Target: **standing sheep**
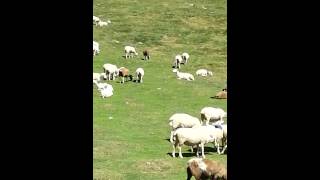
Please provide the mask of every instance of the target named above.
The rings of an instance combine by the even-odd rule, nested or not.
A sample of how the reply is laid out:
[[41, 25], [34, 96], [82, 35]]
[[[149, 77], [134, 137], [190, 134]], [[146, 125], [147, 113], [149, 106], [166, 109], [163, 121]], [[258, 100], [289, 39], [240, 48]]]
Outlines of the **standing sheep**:
[[144, 72], [143, 68], [137, 68], [136, 73], [136, 82], [142, 83], [143, 81]]
[[103, 67], [104, 72], [106, 76], [107, 81], [108, 80], [111, 80], [112, 77], [112, 80], [115, 80], [115, 77], [118, 76], [119, 72], [117, 66], [112, 64], [104, 64]]
[[180, 65], [183, 61], [182, 56], [180, 55], [176, 55], [174, 59], [174, 67], [180, 69]]
[[150, 55], [149, 51], [145, 50], [143, 52], [144, 60], [149, 60], [150, 59]]
[[183, 64], [187, 64], [189, 57], [190, 57], [188, 53], [182, 53]]
[[127, 82], [128, 80], [128, 76], [130, 79], [131, 80], [132, 80], [132, 76], [130, 75], [129, 74], [129, 69], [128, 69], [124, 67], [120, 67], [118, 71], [119, 73], [119, 77], [123, 79], [119, 82], [121, 83], [125, 83], [124, 82], [125, 77]]
[[197, 158], [191, 158], [187, 163], [187, 180], [191, 180], [192, 176], [194, 176], [196, 180], [206, 180], [209, 178], [213, 180], [227, 180], [227, 171], [226, 166], [218, 162], [212, 160]]
[[179, 128], [190, 128], [198, 126], [202, 125], [201, 124], [199, 119], [188, 114], [182, 113], [174, 113], [169, 119], [169, 126], [171, 127], [170, 142], [173, 143], [173, 135], [174, 131], [178, 129]]
[[212, 122], [219, 121], [217, 120], [223, 121], [223, 118], [226, 117], [227, 114], [226, 113], [223, 109], [219, 108], [208, 107], [204, 107], [201, 111], [200, 114], [202, 123], [208, 125], [210, 121], [214, 121]]
[[136, 51], [134, 47], [130, 46], [125, 46], [124, 50], [125, 54], [125, 58], [128, 59], [126, 58], [131, 58], [132, 56], [132, 59], [134, 55], [132, 54], [138, 55], [138, 53]]
[[99, 43], [95, 41], [93, 41], [93, 56], [95, 56], [100, 53]]
[[209, 126], [201, 126], [190, 128], [178, 128], [173, 134], [173, 149], [172, 156], [175, 157], [175, 150], [177, 146], [179, 150], [179, 158], [183, 158], [181, 151], [181, 149], [183, 145], [192, 146], [198, 146], [197, 150], [196, 155], [199, 156], [199, 146], [201, 147], [202, 157], [205, 158], [204, 151], [204, 145], [210, 142], [214, 142], [217, 147], [218, 150], [219, 148], [219, 143], [216, 141], [220, 141], [223, 136], [223, 134], [222, 129], [216, 128], [211, 125], [207, 125]]

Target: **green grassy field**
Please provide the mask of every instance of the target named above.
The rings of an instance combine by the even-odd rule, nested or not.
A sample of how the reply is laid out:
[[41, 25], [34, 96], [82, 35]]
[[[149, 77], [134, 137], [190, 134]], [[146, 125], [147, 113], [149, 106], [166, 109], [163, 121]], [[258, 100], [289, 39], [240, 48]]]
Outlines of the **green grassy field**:
[[[102, 65], [108, 63], [129, 68], [132, 75], [139, 66], [145, 69], [144, 83], [140, 84], [131, 82], [120, 84], [118, 79], [109, 83], [113, 85], [115, 95], [106, 99], [102, 99], [95, 85], [93, 93], [94, 146], [93, 153], [94, 157], [93, 168], [94, 179], [126, 179], [131, 180], [138, 179], [153, 180], [168, 179], [173, 180], [186, 179], [186, 162], [195, 155], [190, 152], [188, 147], [184, 146], [183, 151], [184, 159], [172, 158], [168, 153], [172, 153], [172, 146], [168, 140], [170, 133], [168, 119], [173, 113], [183, 112], [200, 118], [200, 110], [206, 106], [219, 107], [227, 111], [227, 101], [209, 98], [217, 92], [224, 88], [227, 76], [227, 32], [226, 0], [209, 0], [187, 1], [179, 0], [161, 1], [149, 0], [145, 1], [129, 0], [94, 0], [94, 15], [104, 20], [111, 19], [111, 25], [102, 28], [94, 26], [93, 39], [100, 44], [101, 53], [93, 58], [93, 72], [103, 72]], [[191, 55], [188, 64], [182, 65], [180, 71], [195, 74], [197, 69], [206, 68], [213, 71], [214, 77], [195, 77], [195, 81], [178, 80], [172, 70], [172, 61], [175, 55], [183, 52], [187, 52]], [[226, 163], [228, 155], [219, 155], [211, 150], [212, 144], [208, 144], [205, 157]], [[123, 59], [125, 45], [133, 45], [140, 55], [136, 58], [128, 60]], [[146, 47], [151, 53], [151, 61], [142, 61], [142, 52]]]

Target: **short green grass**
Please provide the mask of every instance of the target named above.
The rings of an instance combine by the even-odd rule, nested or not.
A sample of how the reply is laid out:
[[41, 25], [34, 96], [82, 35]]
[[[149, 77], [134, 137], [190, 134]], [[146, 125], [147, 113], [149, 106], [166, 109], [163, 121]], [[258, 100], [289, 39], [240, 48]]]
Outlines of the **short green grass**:
[[[172, 146], [167, 140], [170, 134], [168, 119], [174, 113], [181, 112], [200, 117], [200, 111], [204, 106], [220, 107], [227, 111], [227, 101], [209, 98], [225, 86], [227, 71], [226, 0], [193, 0], [189, 1], [179, 0], [162, 1], [150, 0], [146, 1], [130, 0], [94, 0], [94, 15], [104, 20], [111, 19], [112, 25], [102, 28], [94, 26], [93, 39], [100, 44], [101, 53], [93, 58], [93, 72], [103, 72], [102, 65], [106, 62], [129, 68], [132, 75], [139, 66], [145, 69], [144, 83], [140, 84], [131, 82], [120, 84], [118, 79], [109, 83], [113, 85], [115, 95], [106, 99], [101, 99], [95, 85], [93, 93], [94, 146], [93, 153], [94, 157], [93, 168], [94, 179], [127, 179], [131, 180], [138, 179], [167, 179], [174, 180], [186, 178], [186, 161], [196, 156], [190, 152], [188, 147], [183, 147], [184, 159], [172, 158], [168, 153], [172, 153]], [[187, 51], [190, 55], [189, 63], [181, 66], [181, 72], [189, 72], [195, 75], [195, 71], [200, 68], [206, 68], [215, 72], [213, 77], [195, 77], [196, 81], [177, 80], [171, 68], [174, 55]], [[139, 56], [133, 59], [125, 60], [123, 49], [125, 45], [131, 45], [137, 48]], [[219, 155], [208, 148], [205, 157], [226, 163], [228, 155]], [[148, 49], [151, 53], [151, 61], [141, 61], [143, 49]], [[211, 143], [205, 147], [212, 147]]]

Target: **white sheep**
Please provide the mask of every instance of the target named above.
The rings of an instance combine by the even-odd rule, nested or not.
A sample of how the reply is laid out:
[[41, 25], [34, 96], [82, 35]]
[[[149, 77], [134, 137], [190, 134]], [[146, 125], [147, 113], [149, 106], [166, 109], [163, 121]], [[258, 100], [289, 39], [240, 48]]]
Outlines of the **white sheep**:
[[115, 80], [115, 77], [118, 76], [119, 72], [119, 71], [116, 65], [110, 64], [104, 64], [103, 66], [104, 72], [106, 76], [107, 81], [108, 80], [111, 80], [112, 77], [112, 80]]
[[201, 76], [209, 76], [207, 75], [213, 76], [213, 75], [212, 71], [206, 70], [208, 69], [200, 69], [196, 71], [196, 75]]
[[189, 81], [194, 80], [195, 80], [194, 76], [193, 75], [189, 73], [179, 72], [179, 70], [178, 69], [174, 69], [173, 72], [175, 72], [177, 76], [178, 79], [184, 79]]
[[102, 26], [107, 26], [108, 24], [108, 22], [100, 21], [97, 23], [97, 26], [104, 27]]
[[170, 142], [173, 143], [173, 134], [176, 129], [181, 128], [191, 128], [196, 126], [200, 126], [201, 124], [199, 119], [188, 114], [184, 113], [174, 113], [169, 119], [169, 126], [171, 127]]
[[102, 88], [100, 92], [102, 97], [102, 98], [109, 97], [113, 95], [113, 89], [112, 85], [109, 85], [108, 83], [107, 87]]
[[224, 152], [227, 148], [227, 124], [223, 124], [221, 125], [222, 127], [223, 133], [223, 137], [222, 141], [223, 149], [221, 153], [219, 154], [223, 154]]
[[182, 57], [184, 65], [185, 64], [187, 64], [189, 57], [190, 57], [188, 53], [182, 53]]
[[138, 53], [136, 51], [134, 47], [130, 46], [125, 46], [124, 50], [125, 54], [125, 58], [128, 59], [126, 58], [131, 58], [132, 56], [132, 59], [134, 55], [132, 54], [138, 55]]
[[144, 71], [143, 68], [137, 68], [136, 73], [136, 82], [144, 83], [143, 82]]
[[106, 79], [106, 77], [105, 73], [93, 73], [93, 80], [98, 82], [102, 80], [101, 78]]
[[172, 156], [175, 157], [175, 150], [177, 146], [179, 150], [179, 158], [183, 158], [181, 151], [181, 149], [183, 145], [192, 146], [198, 146], [196, 154], [198, 158], [199, 154], [199, 146], [201, 147], [202, 157], [205, 158], [204, 151], [204, 145], [211, 142], [218, 146], [217, 149], [219, 149], [219, 143], [217, 143], [223, 136], [223, 134], [222, 129], [216, 128], [211, 125], [207, 125], [209, 126], [199, 126], [192, 128], [178, 128], [173, 134], [173, 149]]
[[181, 55], [179, 54], [175, 56], [174, 61], [174, 67], [180, 69], [180, 65], [183, 61], [183, 59]]
[[93, 41], [93, 55], [95, 56], [100, 53], [99, 43], [95, 41]]
[[223, 109], [219, 108], [208, 107], [204, 107], [201, 111], [201, 113], [200, 111], [201, 119], [202, 123], [208, 125], [210, 121], [212, 121], [214, 122], [218, 120], [223, 121], [223, 118], [226, 117], [227, 114]]
[[93, 16], [93, 23], [96, 24], [97, 24], [100, 20], [101, 19], [95, 16]]
[[113, 91], [113, 89], [112, 85], [106, 83], [102, 83], [94, 82], [96, 85], [98, 89], [98, 91], [100, 91], [106, 88], [108, 88]]

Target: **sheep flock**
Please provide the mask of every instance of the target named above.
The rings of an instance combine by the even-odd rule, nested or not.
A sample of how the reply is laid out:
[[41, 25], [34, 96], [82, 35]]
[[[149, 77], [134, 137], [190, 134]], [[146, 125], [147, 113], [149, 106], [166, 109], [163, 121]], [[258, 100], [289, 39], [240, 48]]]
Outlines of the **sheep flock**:
[[[166, 56], [160, 59], [166, 59], [161, 73], [155, 71], [149, 66], [159, 58], [158, 51], [148, 44], [144, 44], [133, 40], [122, 39], [107, 41], [107, 43], [115, 42], [117, 45], [111, 50], [103, 46], [106, 40], [98, 37], [93, 38], [93, 63], [94, 67], [93, 78], [93, 93], [99, 93], [99, 102], [105, 103], [109, 103], [115, 96], [123, 98], [127, 105], [131, 105], [127, 101], [128, 97], [133, 89], [143, 89], [154, 83], [151, 75], [156, 74], [162, 77], [163, 82], [175, 83], [180, 88], [175, 90], [184, 95], [183, 90], [189, 88], [198, 83], [206, 83], [208, 88], [220, 89], [222, 91], [212, 91], [212, 94], [216, 100], [210, 100], [213, 102], [224, 102], [227, 97], [227, 84], [223, 87], [215, 86], [219, 83], [211, 83], [216, 76], [216, 72], [207, 64], [200, 64], [198, 59], [199, 55], [194, 55], [195, 49], [185, 49], [179, 52], [171, 52]], [[220, 157], [227, 155], [227, 112], [221, 105], [221, 103], [209, 103], [198, 106], [191, 112], [183, 112], [184, 103], [179, 106], [168, 114], [163, 115], [162, 121], [166, 124], [168, 133], [166, 137], [168, 146], [173, 151], [163, 152], [169, 158], [175, 161], [185, 160], [185, 165], [180, 168], [186, 170], [186, 174], [187, 180], [193, 177], [198, 180], [205, 179], [227, 179], [227, 169], [225, 164], [219, 162], [220, 159], [208, 159], [206, 154], [215, 154]], [[102, 31], [106, 28], [110, 28], [115, 24], [121, 22], [113, 21], [112, 24], [110, 19], [93, 15], [93, 28]], [[155, 92], [155, 96], [160, 98], [165, 95], [165, 89], [169, 88], [164, 83], [163, 87], [159, 87], [158, 90], [149, 90]], [[109, 104], [103, 107], [106, 111], [113, 106]], [[105, 116], [106, 122], [110, 120], [116, 121], [111, 117]], [[95, 61], [96, 58], [103, 59], [103, 63]], [[187, 98], [193, 94], [187, 94], [183, 97]], [[117, 55], [117, 59], [109, 59]], [[144, 123], [153, 123], [151, 117], [150, 121]], [[147, 131], [140, 126], [141, 131]], [[158, 138], [155, 143], [162, 140]], [[143, 116], [143, 111], [138, 113]], [[163, 128], [161, 125], [155, 128]], [[165, 96], [164, 100], [170, 99]], [[114, 54], [110, 57], [110, 52]], [[118, 93], [121, 88], [122, 93]]]

